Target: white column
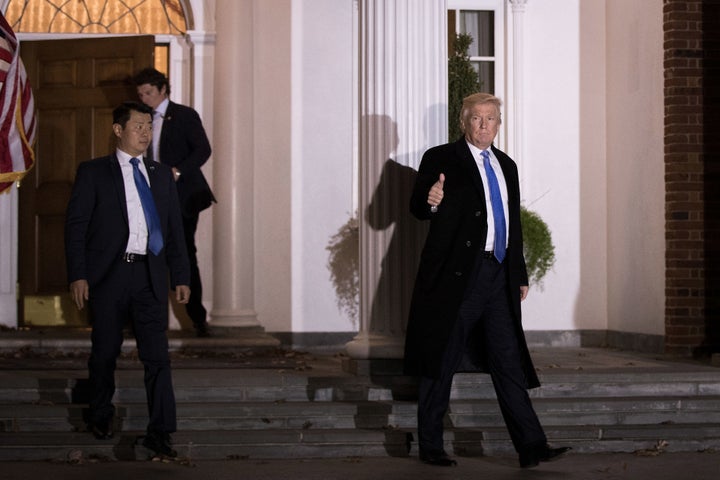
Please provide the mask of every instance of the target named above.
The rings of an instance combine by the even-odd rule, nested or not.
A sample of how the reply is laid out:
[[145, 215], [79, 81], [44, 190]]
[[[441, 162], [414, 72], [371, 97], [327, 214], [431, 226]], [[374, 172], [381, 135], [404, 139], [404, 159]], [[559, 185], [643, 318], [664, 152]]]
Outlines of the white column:
[[524, 81], [524, 16], [527, 0], [508, 0], [512, 6], [513, 18], [512, 67], [512, 92], [513, 90], [512, 101], [513, 130], [512, 133], [512, 155], [517, 162], [521, 171], [520, 178], [522, 184], [524, 177], [522, 170], [526, 160], [524, 148], [525, 144], [524, 137]]
[[213, 114], [213, 86], [215, 78], [215, 52], [217, 36], [215, 32], [192, 31], [186, 31], [186, 41], [191, 50], [191, 82], [192, 88], [191, 97], [187, 103], [193, 106], [200, 114], [207, 134], [212, 138]]
[[16, 328], [18, 324], [16, 287], [17, 289], [18, 259], [18, 191], [15, 184], [0, 195], [0, 251], [4, 253], [0, 257], [0, 325], [5, 327]]
[[214, 83], [214, 125], [223, 127], [215, 129], [213, 136], [213, 186], [218, 202], [213, 208], [213, 307], [210, 314], [212, 327], [259, 327], [254, 301], [254, 271], [253, 166], [254, 140], [253, 115], [253, 0], [216, 0], [216, 26], [217, 32], [216, 55]]
[[[215, 32], [205, 32], [192, 30], [186, 33], [187, 42], [191, 48], [191, 83], [192, 91], [189, 102], [198, 112], [202, 120], [204, 128], [213, 147], [213, 154], [207, 162], [203, 165], [202, 170], [212, 189], [216, 194], [214, 177], [216, 157], [216, 151], [214, 123], [214, 106], [215, 56], [216, 40], [217, 36]], [[216, 210], [216, 205], [202, 212], [195, 237], [197, 248], [197, 255], [203, 287], [203, 304], [208, 311], [212, 313], [214, 303], [215, 287], [214, 274], [215, 268], [212, 261], [214, 241], [213, 220]]]
[[408, 210], [409, 197], [416, 170], [423, 152], [427, 148], [447, 141], [447, 10], [446, 0], [359, 0], [360, 58], [359, 93], [359, 154], [360, 298], [360, 330], [355, 339], [346, 345], [348, 354], [354, 359], [387, 358], [402, 358], [409, 303], [425, 227], [411, 217]]

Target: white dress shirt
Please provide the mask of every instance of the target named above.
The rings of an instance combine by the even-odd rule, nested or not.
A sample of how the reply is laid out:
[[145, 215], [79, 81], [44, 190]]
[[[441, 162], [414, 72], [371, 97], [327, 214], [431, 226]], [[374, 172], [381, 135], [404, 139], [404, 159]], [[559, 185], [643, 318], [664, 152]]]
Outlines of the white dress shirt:
[[160, 137], [165, 115], [169, 104], [169, 99], [165, 98], [154, 111], [153, 116], [153, 137], [151, 147], [152, 145], [153, 160], [159, 163], [161, 162], [159, 150], [160, 141]]
[[[130, 253], [147, 254], [148, 231], [144, 213], [133, 175], [133, 167], [129, 160], [134, 157], [117, 148], [116, 153], [121, 169], [124, 183], [129, 227], [129, 236], [126, 251]], [[150, 185], [149, 180], [142, 157], [137, 157], [140, 161], [138, 165], [141, 172], [145, 177]]]
[[[482, 150], [473, 145], [468, 142], [468, 145], [475, 161], [481, 177], [485, 194], [487, 217], [487, 224], [488, 228], [486, 238], [485, 251], [494, 251], [495, 223], [491, 201], [490, 192], [487, 177], [483, 163]], [[507, 185], [499, 162], [493, 153], [491, 148], [487, 148], [491, 166], [496, 175], [503, 202], [503, 209], [505, 217], [506, 229], [506, 235], [505, 242], [507, 247], [509, 231], [509, 215]]]

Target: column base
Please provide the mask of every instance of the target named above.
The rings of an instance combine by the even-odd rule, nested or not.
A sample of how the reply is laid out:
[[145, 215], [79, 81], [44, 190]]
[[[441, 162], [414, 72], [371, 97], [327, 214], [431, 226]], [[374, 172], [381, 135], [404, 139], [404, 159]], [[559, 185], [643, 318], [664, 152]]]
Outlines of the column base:
[[403, 359], [364, 359], [344, 358], [342, 361], [342, 370], [347, 373], [359, 376], [396, 376], [403, 375]]
[[370, 335], [366, 333], [361, 332], [351, 341], [347, 343], [345, 347], [348, 355], [354, 359], [400, 359], [404, 358], [404, 338], [400, 338], [374, 334]]
[[379, 375], [402, 375], [403, 371], [404, 345], [404, 339], [379, 335], [370, 335], [361, 332], [351, 341], [346, 344], [346, 351], [350, 358], [342, 360], [342, 370], [350, 374], [368, 376]]
[[209, 325], [211, 332], [212, 338], [222, 339], [224, 342], [231, 341], [236, 347], [276, 347], [280, 345], [280, 340], [266, 333], [264, 328], [257, 322], [257, 314], [252, 310], [226, 311], [220, 310], [213, 310], [210, 314], [210, 320]]
[[257, 319], [257, 313], [253, 310], [227, 310], [213, 309], [210, 313], [210, 323], [213, 328], [218, 327], [257, 327], [262, 328]]
[[210, 324], [211, 337], [204, 339], [204, 343], [208, 343], [215, 347], [225, 347], [230, 346], [235, 349], [250, 348], [272, 348], [279, 347], [281, 343], [280, 340], [265, 332], [264, 328], [260, 327], [227, 327], [217, 326]]

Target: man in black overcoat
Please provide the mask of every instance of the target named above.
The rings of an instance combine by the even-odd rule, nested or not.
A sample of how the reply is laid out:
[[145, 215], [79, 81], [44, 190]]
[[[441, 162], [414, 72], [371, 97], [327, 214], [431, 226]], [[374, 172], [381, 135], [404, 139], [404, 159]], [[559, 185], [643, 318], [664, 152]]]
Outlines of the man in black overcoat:
[[421, 257], [412, 299], [405, 346], [405, 369], [407, 374], [419, 376], [418, 433], [420, 459], [428, 464], [446, 466], [457, 464], [444, 450], [443, 419], [448, 409], [453, 375], [459, 371], [482, 371], [491, 375], [502, 413], [522, 467], [532, 467], [563, 454], [569, 448], [550, 448], [526, 390], [539, 385], [522, 329], [520, 304], [528, 292], [528, 278], [523, 253], [518, 172], [514, 160], [492, 145], [501, 124], [500, 99], [488, 94], [478, 93], [464, 98], [460, 121], [464, 137], [455, 142], [431, 148], [423, 156], [410, 202], [410, 210], [419, 220], [430, 220], [430, 228]]

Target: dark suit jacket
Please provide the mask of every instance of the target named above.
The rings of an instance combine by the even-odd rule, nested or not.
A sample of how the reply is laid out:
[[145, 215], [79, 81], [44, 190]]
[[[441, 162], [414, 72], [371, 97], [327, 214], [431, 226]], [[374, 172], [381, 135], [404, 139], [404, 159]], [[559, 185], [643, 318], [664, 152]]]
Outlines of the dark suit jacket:
[[[487, 210], [481, 177], [466, 140], [462, 138], [456, 142], [434, 147], [424, 154], [418, 173], [410, 204], [411, 212], [420, 220], [430, 220], [430, 226], [421, 257], [412, 299], [405, 346], [405, 369], [408, 374], [438, 377], [442, 357], [466, 289], [474, 272], [478, 256], [484, 249], [487, 232]], [[523, 253], [523, 242], [520, 221], [520, 198], [517, 165], [504, 152], [492, 147], [503, 171], [508, 191], [509, 222], [509, 239], [506, 257], [508, 285], [511, 298], [512, 310], [522, 353], [528, 387], [539, 385], [527, 348], [521, 323], [520, 286], [529, 284]], [[427, 200], [429, 190], [438, 179], [441, 172], [445, 175], [443, 200], [436, 213], [431, 213]], [[476, 338], [465, 357], [471, 364], [470, 371], [484, 371], [481, 337]]]
[[161, 163], [176, 168], [182, 173], [176, 184], [184, 216], [193, 216], [210, 206], [216, 200], [201, 170], [202, 165], [204, 165], [211, 155], [211, 147], [198, 113], [192, 108], [170, 101], [165, 114], [160, 138], [159, 152]]
[[[85, 278], [89, 283], [91, 295], [115, 288], [116, 271], [126, 249], [129, 235], [128, 217], [125, 190], [121, 169], [117, 158], [115, 154], [81, 163], [78, 168], [70, 200], [67, 209], [65, 229], [65, 243], [68, 278], [69, 282]], [[151, 281], [154, 293], [159, 301], [166, 301], [168, 290], [168, 267], [170, 274], [171, 287], [190, 284], [190, 268], [185, 244], [179, 203], [174, 179], [169, 167], [153, 162], [145, 161], [152, 193], [160, 219], [164, 242], [164, 249], [156, 256], [148, 251], [148, 259]]]

